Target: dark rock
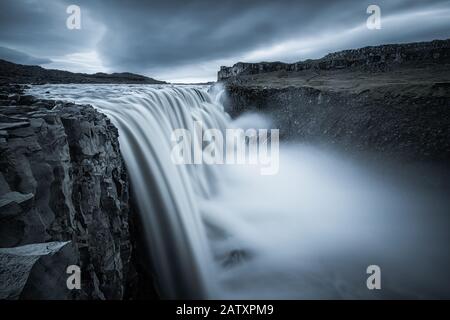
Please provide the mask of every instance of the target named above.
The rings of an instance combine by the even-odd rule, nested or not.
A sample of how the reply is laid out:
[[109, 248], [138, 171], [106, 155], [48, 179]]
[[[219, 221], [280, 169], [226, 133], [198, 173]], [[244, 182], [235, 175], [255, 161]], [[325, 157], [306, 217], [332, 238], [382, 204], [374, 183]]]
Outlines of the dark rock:
[[[273, 120], [273, 126], [280, 129], [280, 138], [310, 143], [331, 144], [346, 151], [369, 152], [374, 154], [398, 157], [404, 160], [437, 162], [448, 166], [450, 158], [450, 40], [419, 43], [370, 47], [330, 54], [321, 59], [292, 65], [279, 63], [238, 64], [231, 68], [223, 68], [219, 73], [219, 78], [223, 79], [228, 95], [225, 104], [226, 110], [234, 117], [248, 111], [257, 111], [269, 115]], [[280, 72], [273, 69], [285, 69]]]
[[[32, 268], [25, 285], [20, 295], [20, 299], [29, 300], [41, 300], [45, 299], [60, 300], [77, 300], [89, 298], [84, 290], [69, 290], [67, 286], [67, 279], [69, 275], [66, 267], [78, 264], [77, 255], [77, 246], [70, 242], [55, 242], [60, 246], [59, 250], [55, 250], [49, 254], [41, 255]], [[83, 273], [81, 273], [81, 278], [83, 277]], [[47, 243], [41, 245], [47, 245]]]
[[273, 120], [273, 128], [280, 128], [280, 137], [284, 139], [312, 143], [328, 144], [332, 141], [347, 150], [376, 152], [401, 158], [407, 160], [423, 160], [437, 162], [448, 165], [450, 158], [450, 95], [442, 96], [419, 95], [411, 97], [395, 90], [379, 101], [377, 90], [361, 95], [344, 92], [324, 91], [307, 87], [267, 88], [229, 85], [227, 89], [229, 97], [227, 104], [228, 112], [234, 116], [251, 111], [258, 111], [269, 115]]
[[30, 209], [23, 207], [28, 207], [31, 202], [31, 199], [33, 199], [34, 195], [30, 193], [26, 194], [23, 194], [19, 192], [8, 192], [0, 196], [0, 219], [4, 219], [13, 217], [23, 212], [23, 210]]
[[445, 40], [437, 40], [429, 42], [423, 42], [404, 44], [395, 44], [365, 47], [359, 49], [347, 50], [331, 53], [320, 59], [302, 61], [294, 63], [271, 62], [249, 63], [238, 62], [231, 67], [222, 66], [218, 72], [218, 81], [222, 81], [234, 77], [241, 75], [250, 75], [280, 71], [293, 72], [300, 72], [308, 70], [329, 70], [358, 69], [373, 72], [392, 70], [404, 64], [433, 63], [437, 64], [450, 62], [450, 39]]
[[31, 105], [36, 102], [37, 102], [37, 99], [30, 95], [22, 95], [15, 101], [17, 101], [22, 105]]
[[1, 268], [0, 277], [0, 299], [43, 299], [47, 298], [62, 299], [71, 299], [80, 292], [68, 290], [66, 283], [66, 269], [68, 265], [76, 264], [76, 254], [69, 242], [49, 242], [47, 243], [39, 243], [11, 248], [0, 248], [0, 264]]

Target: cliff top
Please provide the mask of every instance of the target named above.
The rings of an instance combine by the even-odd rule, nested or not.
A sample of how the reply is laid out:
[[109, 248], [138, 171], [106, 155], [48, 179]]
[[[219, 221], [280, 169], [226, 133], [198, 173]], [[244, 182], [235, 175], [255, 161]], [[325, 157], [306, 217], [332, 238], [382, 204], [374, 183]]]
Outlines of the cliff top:
[[141, 75], [126, 72], [124, 73], [114, 73], [110, 74], [104, 73], [87, 74], [83, 73], [74, 73], [67, 71], [48, 69], [43, 68], [39, 66], [33, 66], [16, 64], [11, 62], [0, 59], [0, 83], [6, 84], [10, 83], [25, 84], [43, 84], [48, 83], [52, 84], [65, 83], [91, 83], [114, 84], [163, 84], [167, 82], [157, 80]]

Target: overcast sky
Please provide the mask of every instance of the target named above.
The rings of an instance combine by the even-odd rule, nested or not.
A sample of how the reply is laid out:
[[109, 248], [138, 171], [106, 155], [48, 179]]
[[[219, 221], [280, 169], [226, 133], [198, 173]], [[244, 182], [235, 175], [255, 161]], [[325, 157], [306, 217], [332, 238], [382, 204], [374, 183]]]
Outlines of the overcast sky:
[[[239, 61], [254, 62], [275, 60], [290, 62], [321, 57], [327, 53], [339, 50], [386, 43], [396, 43], [450, 38], [450, 1], [434, 0], [389, 0], [385, 1], [347, 0], [336, 1], [322, 0], [305, 1], [277, 0], [239, 0], [231, 1], [209, 0], [182, 0], [148, 1], [126, 0], [0, 0], [0, 58], [24, 64], [39, 64], [44, 67], [62, 69], [78, 72], [119, 72], [128, 71], [147, 75], [158, 79], [179, 82], [198, 82], [215, 80], [220, 65], [231, 65]], [[71, 30], [66, 27], [67, 14], [66, 9], [71, 3], [81, 7], [81, 30]], [[366, 10], [371, 3], [381, 7], [381, 30], [369, 30], [366, 26], [367, 15]]]

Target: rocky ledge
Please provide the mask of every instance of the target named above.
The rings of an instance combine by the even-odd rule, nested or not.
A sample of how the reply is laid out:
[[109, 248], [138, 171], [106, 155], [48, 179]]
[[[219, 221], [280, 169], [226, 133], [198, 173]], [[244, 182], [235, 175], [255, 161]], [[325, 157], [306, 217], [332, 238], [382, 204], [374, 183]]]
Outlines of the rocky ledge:
[[450, 63], [450, 39], [445, 40], [437, 40], [429, 42], [422, 42], [403, 44], [394, 44], [364, 47], [363, 48], [347, 50], [331, 53], [319, 59], [302, 61], [293, 63], [273, 62], [247, 63], [239, 62], [231, 67], [222, 66], [218, 72], [218, 81], [226, 80], [237, 76], [254, 75], [264, 73], [285, 71], [286, 72], [299, 72], [311, 70], [316, 71], [324, 71], [348, 69], [371, 71], [388, 71], [400, 66], [415, 63], [427, 64], [428, 63]]
[[8, 84], [12, 83], [17, 84], [64, 84], [75, 83], [104, 84], [165, 84], [166, 82], [153, 79], [153, 78], [127, 72], [121, 73], [110, 73], [112, 74], [102, 73], [89, 74], [81, 73], [76, 73], [65, 71], [50, 69], [46, 69], [39, 66], [21, 65], [0, 59], [0, 84]]
[[[112, 125], [108, 118], [90, 106], [38, 99], [22, 93], [21, 87], [8, 85], [0, 88], [0, 287], [0, 299], [120, 299], [124, 297], [131, 257], [131, 245], [129, 231], [129, 186], [127, 174], [119, 149], [117, 129]], [[69, 265], [78, 265], [81, 269], [81, 290], [68, 290], [66, 283], [68, 276], [66, 270]]]

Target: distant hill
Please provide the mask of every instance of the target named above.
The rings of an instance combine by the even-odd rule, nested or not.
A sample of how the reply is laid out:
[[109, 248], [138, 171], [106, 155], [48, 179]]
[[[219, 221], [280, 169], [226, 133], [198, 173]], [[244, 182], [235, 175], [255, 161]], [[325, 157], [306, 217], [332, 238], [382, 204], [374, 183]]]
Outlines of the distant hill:
[[47, 69], [37, 66], [21, 65], [0, 59], [0, 83], [6, 84], [10, 83], [23, 84], [51, 84], [76, 83], [121, 84], [165, 84], [166, 82], [157, 80], [144, 76], [127, 72], [123, 73], [114, 73], [110, 74], [102, 73], [89, 74], [81, 73], [74, 73], [66, 71]]

